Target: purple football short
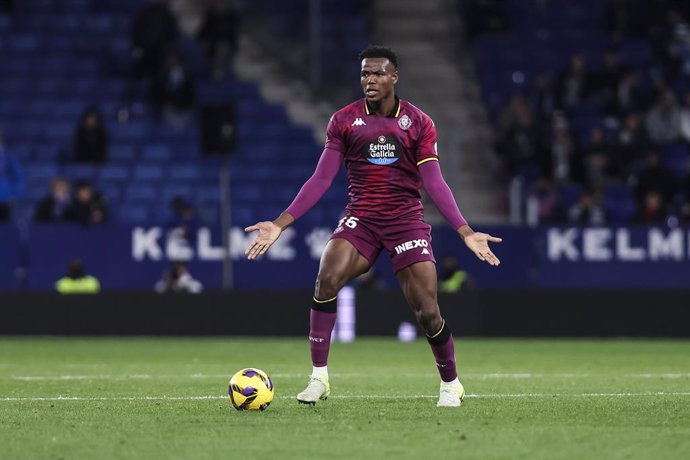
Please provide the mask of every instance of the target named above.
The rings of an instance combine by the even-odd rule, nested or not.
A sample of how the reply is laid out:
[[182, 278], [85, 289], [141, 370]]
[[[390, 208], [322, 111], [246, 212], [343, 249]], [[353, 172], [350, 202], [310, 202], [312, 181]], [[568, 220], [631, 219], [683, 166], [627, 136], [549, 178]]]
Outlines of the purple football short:
[[345, 216], [331, 235], [331, 239], [344, 239], [349, 242], [373, 265], [383, 248], [387, 250], [395, 273], [415, 263], [425, 261], [435, 262], [431, 245], [430, 225], [421, 220], [415, 219], [402, 219], [386, 222], [369, 219], [362, 219], [352, 216]]

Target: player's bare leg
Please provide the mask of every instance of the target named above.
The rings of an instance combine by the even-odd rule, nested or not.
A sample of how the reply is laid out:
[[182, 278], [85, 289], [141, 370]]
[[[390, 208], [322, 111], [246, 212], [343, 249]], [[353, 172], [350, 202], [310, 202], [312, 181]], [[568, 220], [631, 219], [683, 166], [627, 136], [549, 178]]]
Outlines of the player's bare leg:
[[330, 393], [327, 365], [331, 334], [336, 320], [336, 296], [340, 289], [351, 279], [369, 270], [369, 261], [359, 253], [351, 243], [343, 239], [332, 239], [327, 245], [322, 255], [316, 283], [314, 299], [310, 314], [310, 333], [309, 338], [313, 369], [307, 388], [297, 396], [298, 402], [306, 404], [314, 404], [320, 399], [326, 399]]
[[441, 380], [440, 394], [437, 406], [442, 407], [456, 407], [460, 405], [464, 397], [464, 389], [457, 376], [453, 337], [448, 326], [441, 316], [437, 300], [437, 275], [434, 263], [429, 261], [414, 263], [396, 273], [405, 296], [416, 317], [419, 324], [425, 332], [432, 349], [438, 367]]

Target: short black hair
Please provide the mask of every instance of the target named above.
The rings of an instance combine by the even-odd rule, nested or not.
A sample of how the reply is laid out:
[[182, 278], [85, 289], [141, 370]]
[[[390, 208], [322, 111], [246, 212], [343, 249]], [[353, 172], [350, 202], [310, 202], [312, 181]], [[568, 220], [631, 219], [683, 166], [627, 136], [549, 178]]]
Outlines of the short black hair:
[[384, 58], [388, 59], [391, 64], [397, 69], [398, 68], [397, 55], [389, 48], [383, 46], [375, 45], [371, 45], [366, 48], [360, 52], [358, 56], [360, 61], [366, 58]]

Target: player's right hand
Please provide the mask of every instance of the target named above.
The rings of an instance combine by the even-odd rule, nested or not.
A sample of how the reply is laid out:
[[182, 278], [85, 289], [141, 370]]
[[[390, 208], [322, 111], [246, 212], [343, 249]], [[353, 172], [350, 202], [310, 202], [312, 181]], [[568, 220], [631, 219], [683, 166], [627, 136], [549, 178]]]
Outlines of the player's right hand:
[[252, 232], [258, 230], [259, 233], [245, 251], [245, 254], [249, 260], [253, 260], [257, 257], [264, 254], [278, 238], [283, 231], [280, 227], [269, 221], [264, 221], [245, 228], [245, 232]]

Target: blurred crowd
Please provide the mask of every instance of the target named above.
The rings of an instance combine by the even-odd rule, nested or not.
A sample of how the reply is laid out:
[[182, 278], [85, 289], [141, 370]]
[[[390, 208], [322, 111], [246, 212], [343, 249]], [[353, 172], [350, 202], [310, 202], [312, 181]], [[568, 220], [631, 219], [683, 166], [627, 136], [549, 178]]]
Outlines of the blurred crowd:
[[[574, 51], [564, 68], [540, 72], [511, 97], [495, 119], [496, 133], [495, 147], [507, 178], [519, 177], [524, 181], [538, 222], [558, 223], [603, 224], [611, 221], [611, 206], [604, 205], [604, 196], [626, 195], [625, 188], [635, 204], [632, 212], [623, 214], [624, 221], [640, 223], [665, 223], [671, 218], [690, 224], [690, 37], [690, 2], [671, 0], [608, 0], [600, 4], [602, 24], [589, 26], [605, 34], [607, 46], [598, 53]], [[465, 3], [468, 40], [474, 41], [483, 34], [502, 34], [512, 27], [503, 1], [481, 0]], [[652, 52], [647, 66], [629, 66], [621, 58], [621, 50], [631, 41], [644, 44]], [[546, 0], [524, 2], [530, 6], [529, 14], [538, 16], [541, 9], [554, 5]], [[625, 203], [614, 199], [610, 203]]]

